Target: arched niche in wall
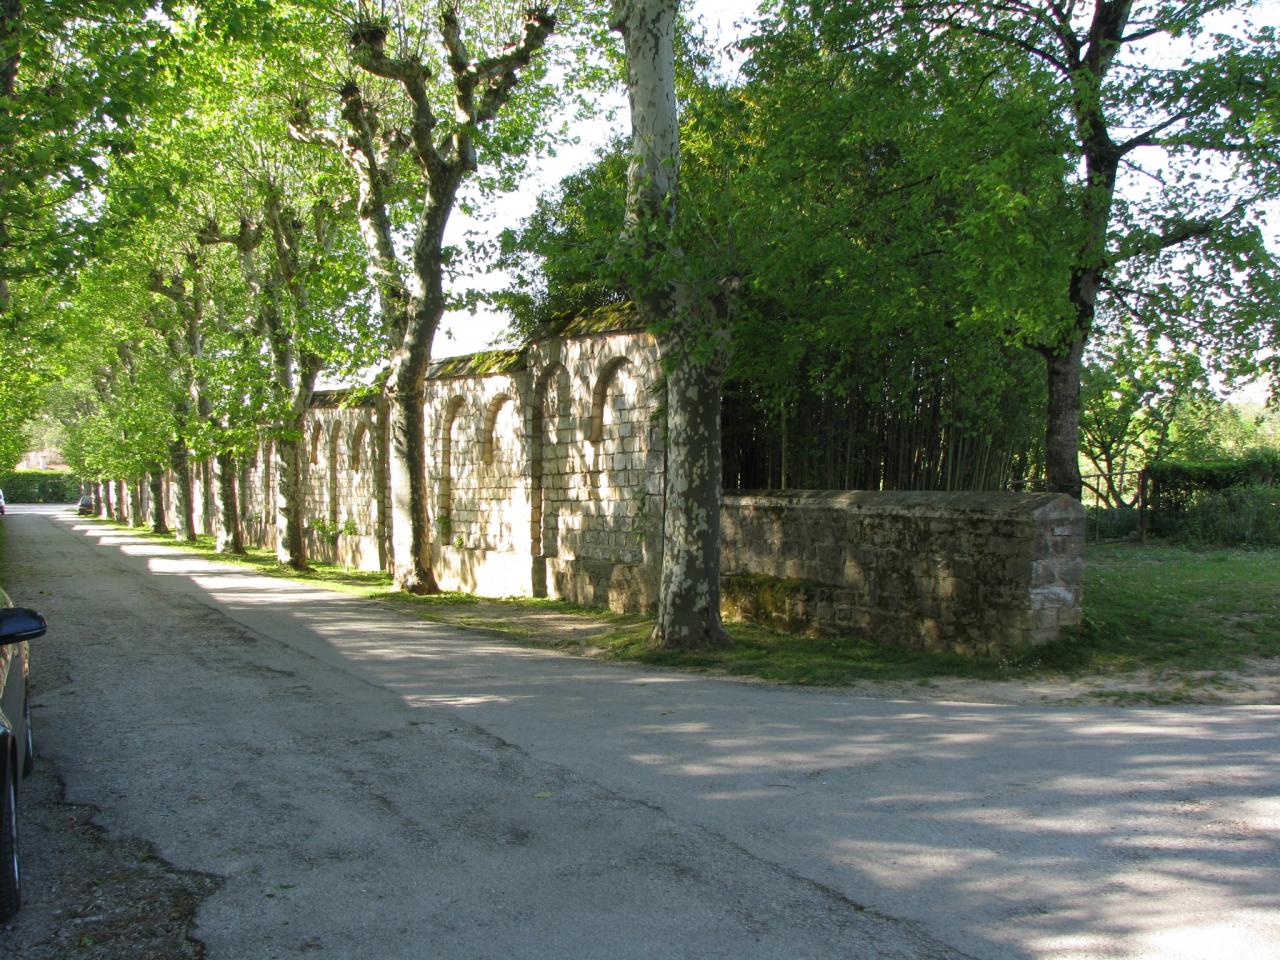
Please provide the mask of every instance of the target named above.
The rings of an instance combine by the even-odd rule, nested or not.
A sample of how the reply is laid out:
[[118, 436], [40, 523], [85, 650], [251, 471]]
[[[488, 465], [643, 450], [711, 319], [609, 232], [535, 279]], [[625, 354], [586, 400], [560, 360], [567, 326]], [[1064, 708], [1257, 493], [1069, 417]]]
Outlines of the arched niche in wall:
[[515, 408], [512, 398], [506, 394], [499, 394], [490, 401], [486, 408], [481, 433], [481, 462], [487, 466], [494, 466], [496, 455], [500, 465], [503, 459], [498, 452], [504, 440], [502, 426], [512, 427], [510, 423], [500, 424], [500, 420], [508, 419], [514, 412]]
[[324, 436], [323, 424], [316, 422], [313, 427], [309, 447], [309, 463], [312, 465], [319, 465], [320, 459]]
[[587, 438], [583, 529], [593, 531], [594, 537], [585, 537], [579, 555], [629, 563], [638, 561], [637, 518], [647, 503], [643, 498], [646, 481], [644, 471], [646, 438], [643, 418], [647, 416], [647, 407], [641, 395], [642, 385], [636, 366], [627, 357], [611, 357], [599, 366], [600, 372], [592, 392], [591, 418]]
[[[560, 505], [566, 494], [568, 466], [568, 438], [570, 429], [571, 387], [568, 371], [561, 362], [553, 362], [542, 371], [535, 383], [528, 441], [531, 479], [531, 523], [530, 530], [531, 554], [535, 557], [557, 556], [558, 550]], [[535, 595], [545, 595], [545, 570], [536, 571], [535, 576], [541, 571], [542, 582], [534, 585]]]
[[328, 518], [331, 523], [336, 524], [339, 520], [341, 492], [341, 473], [343, 424], [340, 420], [336, 420], [332, 427], [329, 443], [329, 489]]
[[372, 466], [369, 441], [370, 433], [368, 422], [362, 419], [357, 424], [352, 433], [349, 456], [350, 467], [354, 474], [361, 474], [371, 470]]
[[[632, 364], [627, 357], [613, 357], [606, 361], [601, 368], [592, 392], [592, 404], [588, 435], [589, 443], [600, 444], [604, 438], [606, 423], [611, 420], [614, 411], [611, 405], [611, 389], [616, 394], [616, 388], [625, 384], [626, 389], [634, 390], [634, 381], [630, 375]], [[626, 403], [635, 403], [635, 396], [622, 396], [622, 401]]]
[[440, 419], [438, 446], [439, 451], [437, 511], [441, 534], [447, 542], [452, 540], [452, 508], [453, 486], [456, 473], [455, 462], [461, 454], [460, 430], [461, 426], [459, 415], [465, 402], [463, 397], [455, 395], [446, 402], [443, 415]]
[[322, 498], [324, 494], [325, 473], [319, 468], [323, 461], [325, 431], [321, 422], [316, 422], [312, 429], [308, 449], [306, 477], [304, 481], [304, 489], [309, 489], [313, 509], [316, 501]]

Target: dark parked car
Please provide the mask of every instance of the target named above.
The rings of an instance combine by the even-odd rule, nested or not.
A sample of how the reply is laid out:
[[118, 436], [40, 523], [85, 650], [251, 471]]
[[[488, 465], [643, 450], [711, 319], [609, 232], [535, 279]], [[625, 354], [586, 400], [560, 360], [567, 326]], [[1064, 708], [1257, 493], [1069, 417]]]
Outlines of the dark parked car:
[[17, 912], [21, 904], [21, 867], [17, 817], [19, 780], [30, 773], [34, 762], [34, 753], [27, 693], [29, 670], [27, 641], [43, 635], [47, 628], [45, 617], [33, 610], [13, 606], [8, 596], [0, 588], [0, 921], [7, 920]]

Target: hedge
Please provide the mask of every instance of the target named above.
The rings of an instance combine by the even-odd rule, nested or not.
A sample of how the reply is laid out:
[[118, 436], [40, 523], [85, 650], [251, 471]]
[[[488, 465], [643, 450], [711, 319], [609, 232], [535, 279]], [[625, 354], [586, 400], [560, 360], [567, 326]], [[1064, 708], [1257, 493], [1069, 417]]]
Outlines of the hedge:
[[0, 471], [0, 487], [8, 503], [72, 503], [78, 501], [82, 481], [71, 473], [34, 470]]
[[1168, 461], [1149, 465], [1146, 471], [1149, 482], [1147, 505], [1152, 512], [1170, 517], [1180, 517], [1196, 502], [1201, 494], [1220, 491], [1240, 486], [1274, 486], [1280, 484], [1280, 450], [1259, 449], [1250, 451], [1239, 457], [1200, 462], [1182, 462]]

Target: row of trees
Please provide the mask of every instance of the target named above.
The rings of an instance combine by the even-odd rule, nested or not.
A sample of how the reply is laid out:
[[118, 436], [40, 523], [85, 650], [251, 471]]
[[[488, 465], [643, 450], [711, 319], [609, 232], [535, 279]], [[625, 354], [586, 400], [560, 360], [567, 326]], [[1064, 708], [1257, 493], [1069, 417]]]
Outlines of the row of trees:
[[[390, 410], [390, 526], [396, 581], [407, 590], [432, 590], [421, 398], [433, 338], [445, 309], [463, 299], [461, 253], [445, 244], [451, 212], [520, 182], [526, 158], [558, 137], [549, 120], [567, 100], [625, 67], [633, 134], [544, 200], [530, 224], [501, 245], [516, 280], [502, 296], [523, 336], [548, 330], [583, 308], [628, 298], [659, 340], [666, 366], [669, 461], [658, 641], [682, 645], [718, 643], [718, 516], [722, 482], [923, 487], [989, 485], [1042, 461], [1051, 488], [1080, 496], [1079, 438], [1088, 342], [1101, 330], [1156, 357], [1197, 356], [1204, 376], [1252, 372], [1277, 335], [1277, 272], [1260, 227], [1280, 166], [1276, 33], [1235, 18], [1250, 2], [1095, 0], [770, 2], [749, 32], [740, 74], [726, 79], [670, 0], [615, 0], [610, 10], [484, 2], [436, 7], [413, 0], [317, 0], [49, 3], [37, 8], [7, 0], [0, 7], [0, 143], [6, 155], [0, 237], [4, 348], [17, 362], [0, 387], [0, 416], [21, 419], [45, 397], [75, 420], [69, 451], [88, 475], [137, 475], [169, 466], [178, 479], [178, 531], [190, 536], [190, 455], [217, 459], [226, 548], [237, 549], [233, 462], [267, 436], [280, 452], [280, 559], [303, 566], [300, 422], [318, 378], [374, 369]], [[763, 427], [720, 443], [723, 397]]]
[[[280, 558], [296, 567], [306, 564], [300, 496], [300, 425], [318, 377], [376, 366], [392, 412], [390, 478], [396, 580], [407, 590], [431, 590], [420, 394], [434, 334], [447, 303], [445, 228], [465, 182], [487, 191], [509, 184], [540, 135], [537, 118], [553, 93], [547, 71], [571, 62], [583, 41], [547, 50], [553, 32], [579, 33], [587, 25], [570, 3], [557, 12], [501, 2], [473, 5], [219, 2], [132, 4], [103, 1], [94, 11], [3, 8], [12, 84], [28, 101], [68, 83], [91, 102], [86, 110], [71, 102], [56, 121], [13, 123], [15, 141], [50, 162], [16, 168], [12, 176], [30, 184], [31, 203], [93, 241], [80, 251], [63, 238], [37, 238], [5, 262], [6, 316], [15, 339], [30, 345], [43, 322], [62, 334], [61, 362], [82, 372], [68, 408], [94, 417], [80, 417], [70, 451], [95, 475], [134, 475], [166, 464], [177, 476], [178, 531], [191, 536], [189, 455], [216, 457], [224, 507], [234, 512], [233, 457], [253, 446], [263, 430], [275, 443], [281, 464]], [[115, 107], [92, 99], [90, 71], [110, 75], [130, 51], [143, 51], [147, 80], [123, 91]], [[79, 153], [66, 152], [51, 130], [81, 124], [91, 132]], [[75, 279], [42, 303], [50, 275], [66, 277]], [[236, 516], [222, 518], [228, 545], [236, 549]], [[78, 72], [60, 57], [94, 59]], [[24, 220], [24, 210], [5, 210], [9, 224]]]

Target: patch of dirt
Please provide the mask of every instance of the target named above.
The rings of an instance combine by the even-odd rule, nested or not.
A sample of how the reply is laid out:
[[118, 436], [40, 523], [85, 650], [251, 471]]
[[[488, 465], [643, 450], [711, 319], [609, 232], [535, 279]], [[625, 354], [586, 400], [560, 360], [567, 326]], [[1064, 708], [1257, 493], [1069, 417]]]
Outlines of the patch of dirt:
[[911, 683], [861, 681], [845, 688], [851, 695], [881, 698], [1020, 705], [1090, 705], [1145, 706], [1171, 704], [1280, 705], [1280, 660], [1258, 660], [1237, 671], [1160, 672], [1140, 671], [1083, 677], [1064, 676], [1003, 681], [937, 677]]
[[205, 946], [191, 936], [199, 902], [220, 887], [218, 878], [178, 871], [160, 859], [148, 844], [137, 839], [114, 837], [94, 823], [95, 808], [65, 802], [63, 784], [49, 764], [38, 759], [33, 775], [21, 783], [19, 806], [20, 837], [23, 855], [23, 908], [0, 932], [0, 960], [202, 960]]
[[618, 628], [618, 624], [588, 616], [554, 610], [531, 609], [480, 600], [472, 604], [446, 605], [432, 610], [442, 621], [512, 634], [535, 634], [557, 641], [584, 643], [612, 632]]

